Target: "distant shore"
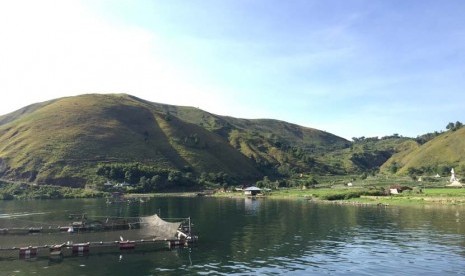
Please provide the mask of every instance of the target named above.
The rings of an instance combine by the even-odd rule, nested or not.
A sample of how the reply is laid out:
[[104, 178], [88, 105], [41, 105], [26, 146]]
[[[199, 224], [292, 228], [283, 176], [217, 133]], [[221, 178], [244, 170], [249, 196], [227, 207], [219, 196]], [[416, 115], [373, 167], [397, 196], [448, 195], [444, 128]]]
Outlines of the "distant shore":
[[[368, 183], [354, 183], [351, 187], [333, 181], [329, 184], [319, 184], [318, 187], [304, 189], [298, 188], [286, 188], [274, 189], [259, 196], [271, 199], [288, 199], [305, 200], [317, 203], [349, 204], [354, 205], [371, 205], [386, 206], [393, 205], [397, 206], [422, 205], [465, 205], [465, 188], [440, 186], [435, 183], [420, 183], [416, 182], [404, 183], [396, 187], [405, 187], [409, 189], [397, 194], [388, 194], [392, 187], [397, 185], [387, 185], [376, 179]], [[110, 192], [103, 192], [90, 189], [75, 189], [68, 187], [61, 187], [40, 185], [29, 189], [26, 184], [16, 183], [3, 183], [0, 188], [0, 200], [58, 199], [77, 198], [102, 198], [110, 196]], [[202, 191], [176, 191], [138, 194], [127, 191], [124, 196], [131, 198], [174, 197], [210, 197], [247, 198], [243, 191], [223, 191], [210, 189]], [[390, 182], [399, 183], [398, 179]]]
[[[465, 205], [465, 189], [461, 188], [431, 188], [425, 189], [420, 193], [405, 192], [401, 194], [393, 195], [361, 195], [357, 196], [357, 192], [361, 192], [363, 189], [336, 189], [324, 188], [322, 189], [305, 189], [307, 190], [295, 189], [279, 190], [257, 197], [258, 198], [283, 199], [296, 199], [307, 200], [318, 203], [329, 203], [340, 204], [359, 205], [398, 206], [421, 205]], [[247, 196], [240, 192], [219, 192], [209, 196], [215, 197], [246, 198]]]

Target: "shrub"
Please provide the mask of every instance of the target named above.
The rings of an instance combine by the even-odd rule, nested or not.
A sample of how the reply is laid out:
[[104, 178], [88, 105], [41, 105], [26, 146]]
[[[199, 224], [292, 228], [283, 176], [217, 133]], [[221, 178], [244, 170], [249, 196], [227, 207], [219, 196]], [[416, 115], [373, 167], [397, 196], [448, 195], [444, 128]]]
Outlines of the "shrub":
[[0, 195], [0, 199], [7, 200], [13, 200], [14, 198], [15, 197], [11, 194], [7, 193], [1, 193]]

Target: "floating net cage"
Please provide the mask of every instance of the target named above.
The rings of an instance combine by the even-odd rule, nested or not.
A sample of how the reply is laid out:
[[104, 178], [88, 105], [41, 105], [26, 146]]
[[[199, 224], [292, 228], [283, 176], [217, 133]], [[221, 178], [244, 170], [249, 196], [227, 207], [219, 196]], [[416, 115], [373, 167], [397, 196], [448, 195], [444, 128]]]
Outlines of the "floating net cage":
[[198, 238], [192, 235], [190, 218], [170, 219], [162, 219], [156, 214], [150, 216], [121, 218], [119, 217], [85, 217], [84, 215], [79, 218], [73, 217], [73, 222], [65, 226], [48, 226], [43, 223], [43, 225], [25, 226], [11, 224], [6, 228], [0, 228], [0, 259], [2, 254], [19, 250], [20, 258], [23, 252], [33, 252], [27, 254], [38, 255], [39, 251], [43, 253], [50, 254], [55, 253], [52, 249], [56, 247], [56, 252], [61, 254], [65, 248], [67, 251], [73, 250], [78, 245], [83, 250], [108, 248], [127, 249], [134, 249], [135, 245], [140, 246], [150, 244], [159, 244], [168, 242], [168, 246], [186, 245], [190, 244]]
[[147, 231], [147, 234], [151, 234], [156, 237], [163, 239], [171, 239], [179, 236], [177, 231], [181, 231], [180, 228], [182, 221], [178, 222], [169, 222], [162, 219], [157, 215], [155, 214], [151, 216], [141, 217], [140, 219], [141, 231]]

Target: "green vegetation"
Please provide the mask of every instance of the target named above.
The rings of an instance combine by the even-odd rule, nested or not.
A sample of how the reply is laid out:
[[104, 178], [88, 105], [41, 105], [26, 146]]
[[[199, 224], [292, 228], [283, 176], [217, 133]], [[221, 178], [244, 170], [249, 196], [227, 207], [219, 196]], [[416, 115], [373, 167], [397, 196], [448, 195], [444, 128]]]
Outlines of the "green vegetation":
[[[389, 179], [382, 179], [375, 177], [369, 177], [366, 179], [355, 180], [350, 187], [345, 184], [348, 179], [343, 179], [339, 177], [326, 177], [326, 180], [320, 179], [321, 183], [314, 185], [310, 188], [297, 187], [285, 188], [275, 188], [270, 192], [266, 192], [267, 197], [272, 198], [306, 199], [321, 202], [332, 202], [340, 204], [354, 204], [391, 205], [456, 204], [465, 204], [465, 189], [461, 188], [449, 188], [444, 186], [447, 182], [443, 179], [442, 181], [424, 182], [413, 181], [407, 177], [396, 177]], [[230, 192], [217, 194], [217, 196], [230, 196], [244, 197], [243, 193], [231, 191]], [[398, 194], [390, 194], [390, 188], [408, 187], [409, 188]], [[333, 184], [325, 182], [328, 181]]]
[[[356, 187], [341, 194], [321, 195], [321, 198], [357, 198], [378, 194], [382, 188], [394, 184], [427, 187], [442, 187], [446, 183], [435, 176], [448, 176], [452, 167], [461, 176], [465, 170], [465, 129], [461, 122], [449, 123], [445, 132], [428, 133], [414, 138], [403, 137], [397, 134], [383, 137], [354, 137], [352, 142], [326, 132], [281, 121], [268, 119], [252, 120], [215, 115], [196, 108], [153, 103], [125, 94], [102, 95], [90, 94], [64, 98], [32, 105], [0, 117], [0, 179], [25, 183], [29, 185], [27, 190], [38, 191], [46, 197], [73, 197], [72, 192], [57, 187], [80, 188], [76, 193], [85, 195], [89, 190], [102, 191], [108, 190], [104, 183], [127, 184], [126, 191], [140, 193], [190, 191], [206, 189], [227, 190], [235, 186], [248, 186], [254, 183], [260, 187], [272, 189], [282, 188], [316, 190], [343, 188], [350, 182]], [[17, 188], [4, 188], [3, 198], [20, 197]], [[55, 194], [47, 189], [60, 191]], [[421, 177], [423, 182], [415, 183]]]
[[[198, 176], [192, 173], [192, 168], [186, 167], [181, 171], [166, 169], [161, 169], [155, 166], [146, 165], [139, 163], [129, 163], [125, 164], [117, 163], [111, 164], [100, 164], [97, 169], [97, 175], [115, 183], [128, 183], [127, 191], [138, 193], [148, 193], [164, 191], [182, 191], [197, 190], [207, 188], [218, 188], [225, 187], [237, 184], [237, 181], [224, 172], [212, 173], [202, 173]], [[105, 190], [104, 185], [98, 185], [98, 190]]]
[[0, 182], [0, 199], [6, 200], [19, 199], [54, 199], [77, 198], [89, 198], [102, 197], [106, 195], [106, 193], [93, 190], [65, 187], [59, 187], [48, 185], [31, 185], [23, 183], [12, 183]]
[[437, 174], [444, 176], [450, 173], [451, 168], [454, 168], [458, 171], [465, 172], [465, 128], [461, 127], [460, 129], [453, 130], [443, 133], [429, 141], [421, 145], [412, 145], [408, 147], [404, 147], [405, 150], [396, 153], [385, 163], [381, 167], [381, 171], [385, 172], [392, 171], [399, 175], [410, 175], [415, 177], [424, 176], [433, 176]]
[[127, 95], [84, 95], [76, 97], [64, 98], [41, 104], [39, 108], [29, 108], [27, 113], [16, 112], [16, 119], [10, 115], [7, 120], [1, 117], [0, 122], [6, 122], [0, 126], [0, 175], [5, 179], [11, 179], [44, 185], [44, 184], [63, 185], [74, 187], [103, 184], [106, 180], [96, 174], [96, 166], [101, 163], [123, 163], [127, 164], [138, 162], [156, 167], [162, 170], [172, 170], [181, 172], [187, 167], [192, 168], [192, 173], [198, 176], [202, 173], [225, 173], [244, 180], [253, 179], [260, 174], [253, 162], [232, 147], [218, 135], [196, 125], [182, 121], [174, 116], [169, 116], [155, 104], [151, 104]]
[[455, 131], [463, 127], [463, 123], [462, 123], [459, 121], [458, 121], [455, 123], [450, 122], [446, 127], [447, 130]]
[[381, 196], [385, 195], [383, 189], [369, 188], [362, 188], [327, 188], [305, 189], [306, 190], [298, 189], [286, 189], [274, 191], [272, 193], [272, 197], [301, 197], [309, 199], [315, 199], [332, 201], [337, 200], [347, 200], [353, 198], [360, 198], [360, 196], [364, 195]]

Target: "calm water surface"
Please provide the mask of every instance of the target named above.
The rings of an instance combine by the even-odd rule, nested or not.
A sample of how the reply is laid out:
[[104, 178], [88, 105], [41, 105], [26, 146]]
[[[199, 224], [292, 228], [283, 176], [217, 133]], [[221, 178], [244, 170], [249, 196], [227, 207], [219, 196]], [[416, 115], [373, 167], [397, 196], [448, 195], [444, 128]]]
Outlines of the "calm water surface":
[[[31, 201], [0, 201], [0, 228], [21, 224], [63, 224], [68, 213], [84, 212], [89, 215], [142, 216], [160, 212], [162, 217], [191, 217], [200, 240], [193, 248], [169, 250], [159, 249], [146, 252], [130, 252], [92, 255], [85, 257], [72, 257], [55, 260], [40, 258], [33, 260], [20, 260], [16, 258], [0, 258], [0, 275], [248, 275], [254, 274], [269, 275], [391, 275], [465, 275], [465, 208], [457, 206], [440, 207], [409, 207], [345, 206], [326, 204], [316, 204], [303, 200], [294, 200], [207, 198], [154, 198], [144, 203], [112, 205], [107, 205], [103, 199]], [[34, 242], [42, 242], [47, 235], [24, 236], [0, 236], [0, 247], [9, 243]]]

